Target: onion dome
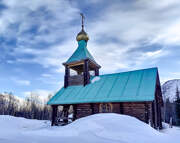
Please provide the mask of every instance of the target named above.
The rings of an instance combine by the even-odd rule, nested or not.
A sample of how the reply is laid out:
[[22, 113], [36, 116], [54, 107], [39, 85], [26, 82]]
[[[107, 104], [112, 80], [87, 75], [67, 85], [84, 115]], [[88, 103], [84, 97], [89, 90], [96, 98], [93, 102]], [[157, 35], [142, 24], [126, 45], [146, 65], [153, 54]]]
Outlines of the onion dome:
[[77, 34], [76, 39], [78, 41], [85, 40], [87, 42], [89, 39], [88, 35], [84, 30], [84, 18], [85, 18], [83, 14], [81, 12], [80, 14], [82, 18], [82, 30]]
[[84, 30], [82, 27], [82, 30], [77, 34], [76, 39], [77, 41], [84, 40], [87, 42], [89, 40], [89, 36], [88, 35]]

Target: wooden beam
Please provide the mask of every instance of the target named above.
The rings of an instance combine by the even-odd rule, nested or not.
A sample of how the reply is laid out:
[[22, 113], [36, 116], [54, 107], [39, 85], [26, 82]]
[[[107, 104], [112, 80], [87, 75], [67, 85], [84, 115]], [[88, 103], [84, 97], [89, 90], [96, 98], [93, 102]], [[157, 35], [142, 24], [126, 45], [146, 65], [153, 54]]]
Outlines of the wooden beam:
[[84, 63], [85, 62], [82, 61], [78, 62], [72, 63], [67, 66], [70, 68], [76, 66], [83, 65]]

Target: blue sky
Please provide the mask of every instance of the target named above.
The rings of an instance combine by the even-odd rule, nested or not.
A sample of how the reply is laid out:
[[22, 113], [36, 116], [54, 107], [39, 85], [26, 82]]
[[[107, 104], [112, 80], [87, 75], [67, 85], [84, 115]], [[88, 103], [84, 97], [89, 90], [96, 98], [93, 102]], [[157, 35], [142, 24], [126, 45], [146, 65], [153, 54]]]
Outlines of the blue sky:
[[85, 24], [85, 29], [91, 39], [88, 42], [88, 48], [97, 61], [102, 67], [100, 71], [101, 74], [119, 72], [152, 67], [158, 67], [161, 81], [162, 83], [168, 80], [180, 77], [180, 25], [180, 0], [162, 0], [161, 3], [156, 0], [113, 0], [109, 1], [101, 0], [79, 0], [75, 1], [71, 0], [0, 0], [0, 88], [0, 92], [13, 92], [16, 96], [24, 97], [34, 92], [40, 95], [46, 95], [55, 92], [63, 85], [64, 69], [62, 65], [71, 55], [78, 45], [75, 39], [77, 33], [81, 30], [79, 13], [82, 12], [86, 15]]

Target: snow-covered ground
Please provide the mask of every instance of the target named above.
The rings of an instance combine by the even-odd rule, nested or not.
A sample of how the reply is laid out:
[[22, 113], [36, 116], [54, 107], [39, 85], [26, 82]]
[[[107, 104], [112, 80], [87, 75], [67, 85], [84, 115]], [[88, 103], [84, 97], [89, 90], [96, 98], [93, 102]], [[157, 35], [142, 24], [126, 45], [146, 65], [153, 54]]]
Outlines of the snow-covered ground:
[[124, 115], [113, 114], [109, 114], [98, 114], [76, 120], [76, 121], [66, 126], [60, 127], [51, 127], [49, 121], [45, 121], [31, 120], [27, 119], [8, 116], [0, 115], [0, 143], [154, 143], [158, 142], [167, 143], [180, 143], [180, 128], [176, 127], [170, 129], [165, 123], [165, 129], [160, 132], [155, 130], [148, 125], [136, 119], [136, 118]]

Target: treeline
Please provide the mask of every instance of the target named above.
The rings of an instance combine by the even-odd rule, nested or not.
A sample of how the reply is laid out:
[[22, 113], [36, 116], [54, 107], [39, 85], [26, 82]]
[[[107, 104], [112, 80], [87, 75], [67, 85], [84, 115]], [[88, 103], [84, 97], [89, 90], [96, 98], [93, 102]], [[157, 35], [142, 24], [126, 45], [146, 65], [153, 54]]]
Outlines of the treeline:
[[46, 98], [45, 99], [41, 99], [40, 96], [37, 95], [32, 93], [32, 94], [24, 99], [20, 99], [15, 96], [11, 93], [2, 93], [4, 94], [0, 94], [0, 115], [10, 115], [18, 117], [24, 117], [30, 119], [46, 120], [50, 120], [51, 118], [51, 107], [46, 104], [47, 102], [52, 96], [50, 95]]

